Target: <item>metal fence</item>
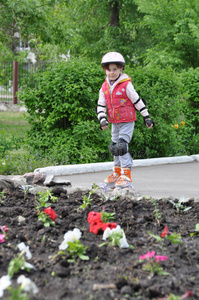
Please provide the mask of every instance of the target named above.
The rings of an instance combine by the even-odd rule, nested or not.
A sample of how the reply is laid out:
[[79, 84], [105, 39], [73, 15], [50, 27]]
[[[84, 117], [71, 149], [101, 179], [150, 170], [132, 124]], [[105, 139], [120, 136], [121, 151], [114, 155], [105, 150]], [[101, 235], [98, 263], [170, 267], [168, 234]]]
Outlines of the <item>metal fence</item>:
[[18, 104], [16, 103], [20, 103], [20, 99], [18, 99], [17, 94], [18, 90], [23, 90], [24, 86], [29, 85], [34, 86], [34, 79], [33, 74], [39, 70], [45, 68], [46, 64], [46, 63], [33, 64], [31, 63], [18, 62], [14, 61], [15, 62], [0, 62], [0, 102]]

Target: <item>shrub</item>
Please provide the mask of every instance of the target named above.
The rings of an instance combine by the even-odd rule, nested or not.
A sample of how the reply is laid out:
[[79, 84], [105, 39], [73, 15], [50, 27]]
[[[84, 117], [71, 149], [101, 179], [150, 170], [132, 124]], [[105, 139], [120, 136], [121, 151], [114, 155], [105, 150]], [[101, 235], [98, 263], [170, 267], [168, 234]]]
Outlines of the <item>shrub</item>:
[[199, 68], [194, 69], [190, 68], [189, 70], [181, 72], [181, 76], [183, 85], [184, 97], [186, 102], [185, 111], [187, 122], [188, 127], [189, 125], [189, 133], [190, 131], [189, 139], [187, 139], [186, 144], [187, 150], [189, 154], [194, 154], [198, 153], [199, 145]]
[[20, 98], [26, 105], [29, 115], [28, 120], [31, 126], [29, 133], [30, 143], [34, 150], [50, 156], [56, 157], [58, 163], [64, 160], [69, 164], [74, 163], [84, 163], [110, 160], [110, 156], [107, 145], [110, 143], [110, 134], [103, 132], [99, 129], [99, 123], [95, 111], [100, 87], [104, 79], [104, 73], [101, 67], [90, 62], [80, 59], [75, 59], [68, 62], [59, 62], [53, 65], [48, 66], [45, 72], [39, 73], [35, 79], [37, 89], [28, 88], [20, 94]]
[[[0, 174], [9, 175], [22, 175], [29, 172], [33, 172], [35, 169], [49, 166], [50, 165], [56, 165], [56, 159], [53, 157], [44, 157], [42, 154], [42, 157], [39, 153], [35, 154], [29, 151], [21, 148], [22, 149], [14, 150], [6, 152], [4, 158], [0, 159]], [[65, 162], [62, 163], [65, 164]]]
[[19, 149], [21, 144], [23, 144], [24, 140], [23, 138], [19, 136], [20, 137], [13, 136], [15, 135], [10, 134], [5, 130], [0, 130], [0, 157], [4, 157], [4, 156], [6, 152], [15, 149]]
[[[137, 111], [137, 120], [135, 124], [135, 129], [132, 142], [130, 146], [130, 150], [136, 158], [160, 157], [180, 155], [187, 153], [180, 134], [173, 125], [178, 124], [182, 121], [185, 121], [184, 106], [181, 95], [182, 87], [181, 81], [178, 75], [170, 68], [161, 70], [157, 65], [152, 67], [148, 67], [132, 69], [127, 69], [127, 74], [131, 76], [133, 85], [142, 99], [143, 97], [146, 101], [150, 116], [155, 122], [155, 126], [152, 130], [148, 130], [143, 124], [143, 119], [140, 113]], [[181, 129], [184, 130], [185, 126]]]
[[[54, 159], [58, 164], [62, 164], [63, 161], [68, 164], [79, 163], [102, 162], [112, 160], [112, 156], [109, 152], [108, 147], [111, 141], [110, 126], [108, 130], [102, 132], [99, 128], [99, 123], [95, 111], [100, 87], [104, 80], [104, 73], [99, 65], [80, 59], [73, 59], [68, 62], [59, 62], [53, 65], [49, 65], [44, 72], [38, 73], [36, 79], [36, 88], [26, 88], [20, 95], [20, 99], [25, 102], [29, 115], [28, 119], [31, 126], [29, 133], [29, 141], [35, 153], [39, 152], [44, 157], [49, 157]], [[155, 128], [149, 130], [144, 126], [142, 117], [139, 112], [137, 114], [138, 118], [135, 125], [135, 130], [129, 150], [134, 158], [143, 158], [182, 155], [187, 153], [187, 145], [190, 141], [190, 127], [186, 125], [188, 124], [186, 109], [187, 103], [182, 92], [183, 88], [181, 77], [170, 68], [162, 70], [157, 66], [149, 67], [132, 69], [127, 67], [126, 73], [131, 76], [133, 84], [140, 96], [146, 100], [150, 115], [155, 122]], [[178, 129], [174, 125], [179, 124]]]

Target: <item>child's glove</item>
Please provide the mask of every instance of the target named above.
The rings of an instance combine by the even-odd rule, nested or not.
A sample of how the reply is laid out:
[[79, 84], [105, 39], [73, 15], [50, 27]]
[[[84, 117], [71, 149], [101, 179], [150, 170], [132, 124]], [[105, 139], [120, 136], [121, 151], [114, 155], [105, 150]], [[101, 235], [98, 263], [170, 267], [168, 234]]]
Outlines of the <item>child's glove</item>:
[[108, 121], [107, 120], [103, 118], [100, 122], [100, 129], [103, 130], [103, 127], [108, 126]]
[[144, 122], [147, 127], [150, 127], [152, 125], [154, 128], [155, 124], [153, 120], [152, 120], [148, 117], [146, 118], [144, 118]]

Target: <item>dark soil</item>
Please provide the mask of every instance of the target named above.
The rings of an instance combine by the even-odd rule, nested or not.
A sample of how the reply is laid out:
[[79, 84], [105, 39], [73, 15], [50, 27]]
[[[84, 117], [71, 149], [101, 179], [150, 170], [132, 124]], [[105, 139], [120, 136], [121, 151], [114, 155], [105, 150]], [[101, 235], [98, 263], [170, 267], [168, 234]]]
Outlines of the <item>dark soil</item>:
[[[56, 225], [45, 228], [42, 222], [38, 220], [37, 213], [35, 209], [35, 196], [30, 194], [25, 195], [19, 190], [6, 191], [5, 198], [0, 207], [0, 226], [6, 225], [8, 227], [7, 238], [4, 243], [0, 243], [0, 277], [7, 274], [9, 262], [18, 254], [17, 244], [23, 242], [30, 247], [32, 258], [29, 262], [35, 266], [35, 270], [28, 271], [21, 271], [13, 276], [12, 282], [16, 283], [18, 276], [22, 273], [36, 283], [39, 290], [38, 294], [29, 296], [31, 300], [41, 300], [45, 299], [52, 300], [62, 299], [79, 300], [89, 300], [94, 299], [98, 300], [147, 299], [158, 299], [170, 294], [183, 295], [187, 290], [191, 290], [194, 295], [189, 299], [199, 299], [199, 235], [190, 236], [199, 220], [199, 203], [192, 201], [185, 205], [193, 207], [188, 211], [178, 213], [175, 207], [166, 199], [159, 199], [157, 209], [162, 216], [158, 225], [154, 212], [155, 207], [150, 199], [143, 199], [139, 201], [126, 198], [110, 200], [103, 202], [99, 195], [92, 194], [92, 204], [83, 211], [76, 212], [82, 203], [84, 192], [79, 192], [68, 196], [64, 193], [56, 194], [58, 202], [51, 205], [57, 214]], [[121, 226], [125, 233], [128, 243], [134, 246], [133, 250], [129, 248], [123, 249], [107, 245], [99, 247], [102, 242], [102, 232], [97, 235], [89, 232], [89, 224], [86, 217], [90, 211], [101, 212], [104, 205], [107, 212], [115, 212], [115, 222]], [[89, 261], [83, 261], [77, 258], [75, 263], [68, 263], [69, 255], [65, 257], [61, 256], [53, 257], [57, 254], [64, 235], [68, 230], [72, 230], [76, 227], [82, 231], [81, 241], [87, 248], [86, 253], [89, 257]], [[160, 263], [164, 270], [171, 275], [165, 276], [156, 274], [152, 275], [142, 269], [143, 262], [139, 261], [139, 256], [153, 250], [159, 255], [167, 255], [169, 259]], [[160, 242], [150, 236], [148, 230], [159, 237], [166, 225], [171, 232], [176, 232], [182, 235], [182, 244], [172, 242], [165, 238]], [[25, 223], [18, 224], [19, 215], [25, 217]], [[3, 299], [9, 299], [9, 294], [6, 290]]]

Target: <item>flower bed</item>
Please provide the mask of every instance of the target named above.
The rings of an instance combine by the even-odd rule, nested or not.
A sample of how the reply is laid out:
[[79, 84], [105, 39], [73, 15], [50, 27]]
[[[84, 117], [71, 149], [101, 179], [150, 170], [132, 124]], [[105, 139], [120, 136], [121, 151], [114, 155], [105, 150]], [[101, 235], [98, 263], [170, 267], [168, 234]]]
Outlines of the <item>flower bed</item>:
[[[161, 199], [157, 201], [153, 199], [132, 200], [127, 197], [112, 199], [101, 198], [99, 194], [78, 192], [68, 196], [64, 194], [57, 194], [57, 199], [42, 202], [35, 201], [35, 196], [18, 190], [0, 192], [0, 224], [1, 228], [0, 251], [0, 297], [2, 291], [3, 299], [9, 299], [14, 291], [26, 295], [26, 299], [45, 300], [68, 299], [73, 300], [110, 299], [117, 300], [122, 299], [184, 299], [188, 297], [192, 299], [199, 299], [199, 203], [191, 201], [177, 209], [173, 203], [180, 204], [176, 199]], [[23, 265], [27, 263], [26, 267], [19, 267], [15, 273], [11, 267], [11, 261], [18, 260], [23, 256]], [[80, 209], [86, 197], [90, 200], [85, 207]], [[106, 219], [99, 216], [105, 212]], [[8, 273], [12, 274], [11, 278], [5, 277]], [[78, 256], [77, 249], [81, 252]], [[52, 218], [50, 223], [48, 217]]]

